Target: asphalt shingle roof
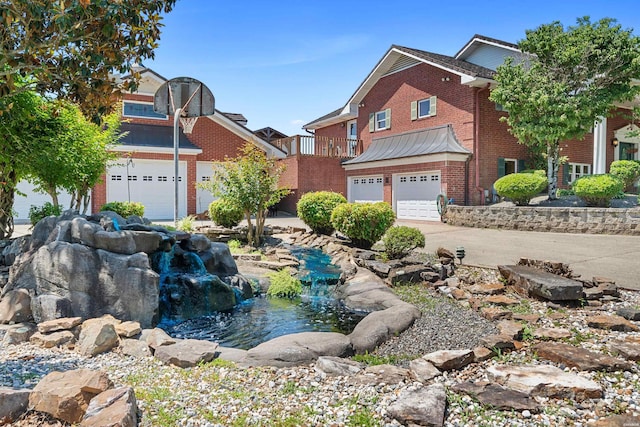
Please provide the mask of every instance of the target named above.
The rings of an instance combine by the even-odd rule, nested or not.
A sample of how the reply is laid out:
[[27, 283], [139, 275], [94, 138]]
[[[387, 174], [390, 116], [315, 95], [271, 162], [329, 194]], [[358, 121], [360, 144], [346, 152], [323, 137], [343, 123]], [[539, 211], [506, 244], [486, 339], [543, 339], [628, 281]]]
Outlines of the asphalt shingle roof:
[[[126, 123], [122, 123], [120, 128], [121, 132], [129, 132], [119, 142], [125, 146], [141, 146], [148, 147], [173, 148], [173, 126], [160, 126]], [[201, 149], [186, 138], [181, 128], [179, 131], [179, 147], [186, 149]]]

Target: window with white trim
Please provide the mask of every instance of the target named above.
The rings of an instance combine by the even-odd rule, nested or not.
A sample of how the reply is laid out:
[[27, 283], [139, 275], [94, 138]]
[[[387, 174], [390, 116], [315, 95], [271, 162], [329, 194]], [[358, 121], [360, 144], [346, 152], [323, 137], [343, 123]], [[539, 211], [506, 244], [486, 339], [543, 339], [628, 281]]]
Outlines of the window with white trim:
[[128, 101], [123, 101], [123, 117], [133, 117], [151, 119], [161, 120], [165, 120], [168, 118], [166, 115], [157, 113], [153, 110], [153, 103], [149, 103]]
[[376, 112], [375, 115], [375, 131], [387, 129], [389, 127], [387, 123], [388, 122], [387, 111], [388, 110], [383, 110], [385, 111]]
[[432, 96], [425, 99], [411, 102], [411, 120], [415, 120], [423, 118], [435, 116], [436, 112], [437, 96]]
[[573, 163], [569, 163], [570, 169], [569, 179], [569, 183], [572, 183], [579, 178], [583, 176], [590, 175], [591, 173], [591, 164]]

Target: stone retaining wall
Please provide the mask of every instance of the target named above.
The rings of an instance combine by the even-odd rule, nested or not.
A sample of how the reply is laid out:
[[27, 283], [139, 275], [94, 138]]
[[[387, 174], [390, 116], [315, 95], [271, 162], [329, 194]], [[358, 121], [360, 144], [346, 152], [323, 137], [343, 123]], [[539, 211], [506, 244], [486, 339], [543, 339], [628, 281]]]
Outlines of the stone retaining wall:
[[448, 224], [459, 226], [482, 228], [512, 229], [516, 230], [554, 232], [601, 234], [613, 234], [640, 235], [640, 208], [586, 208], [582, 207], [560, 208], [539, 207], [457, 206], [448, 206], [445, 218]]

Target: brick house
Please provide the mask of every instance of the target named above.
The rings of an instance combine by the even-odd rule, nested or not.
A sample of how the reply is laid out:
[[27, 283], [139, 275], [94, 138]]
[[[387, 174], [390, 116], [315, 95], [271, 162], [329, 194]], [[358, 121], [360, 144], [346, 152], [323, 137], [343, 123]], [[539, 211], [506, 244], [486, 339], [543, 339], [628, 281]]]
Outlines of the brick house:
[[[524, 170], [529, 155], [525, 146], [519, 144], [499, 119], [507, 113], [488, 99], [494, 81], [495, 69], [508, 57], [522, 56], [516, 45], [476, 34], [454, 57], [395, 45], [388, 50], [343, 107], [304, 125], [306, 130], [314, 133], [316, 139], [347, 138], [358, 143], [347, 149], [350, 159], [340, 162], [344, 172], [345, 194], [350, 201], [385, 201], [391, 204], [399, 219], [439, 220], [435, 199], [441, 192], [458, 204], [475, 205], [488, 203], [492, 200], [493, 184], [500, 176]], [[634, 128], [623, 115], [617, 115], [594, 125], [594, 132], [581, 141], [567, 141], [561, 144], [563, 156], [568, 156], [568, 163], [562, 167], [562, 182], [565, 186], [583, 174], [604, 173], [611, 161], [623, 158], [638, 158], [637, 150], [640, 139], [627, 137], [628, 131]], [[617, 106], [619, 111], [624, 111], [625, 106]], [[612, 145], [615, 136], [618, 145]]]

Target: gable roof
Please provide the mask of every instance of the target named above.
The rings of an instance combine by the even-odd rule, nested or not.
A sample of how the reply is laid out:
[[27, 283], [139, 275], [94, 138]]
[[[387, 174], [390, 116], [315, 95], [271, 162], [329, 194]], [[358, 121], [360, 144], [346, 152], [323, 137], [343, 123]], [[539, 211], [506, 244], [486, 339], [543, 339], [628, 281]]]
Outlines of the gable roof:
[[255, 134], [268, 142], [278, 139], [283, 139], [289, 136], [273, 128], [269, 127], [265, 127], [254, 131], [254, 135]]
[[495, 71], [454, 57], [420, 50], [397, 45], [392, 45], [353, 94], [344, 107], [312, 121], [304, 125], [304, 129], [315, 129], [329, 125], [339, 123], [357, 117], [358, 105], [375, 84], [383, 77], [390, 73], [400, 71], [418, 64], [423, 63], [439, 68], [460, 76], [460, 83], [469, 86], [483, 87], [488, 83], [492, 83]]
[[343, 163], [343, 165], [347, 165], [403, 158], [420, 156], [432, 154], [447, 153], [463, 154], [470, 155], [472, 152], [460, 145], [450, 124], [421, 130], [414, 131], [373, 139], [371, 144], [365, 152], [359, 156]]
[[[122, 123], [120, 127], [120, 131], [127, 134], [118, 141], [121, 143], [114, 148], [115, 151], [158, 151], [162, 152], [167, 151], [173, 151], [173, 126], [161, 126], [144, 124]], [[186, 154], [198, 154], [202, 152], [202, 149], [191, 142], [180, 128], [179, 133], [179, 147], [180, 151]]]
[[475, 50], [479, 47], [483, 45], [491, 45], [496, 46], [510, 50], [516, 52], [521, 52], [517, 44], [512, 43], [478, 34], [476, 34], [453, 56], [457, 59], [461, 59], [463, 60], [471, 54]]

